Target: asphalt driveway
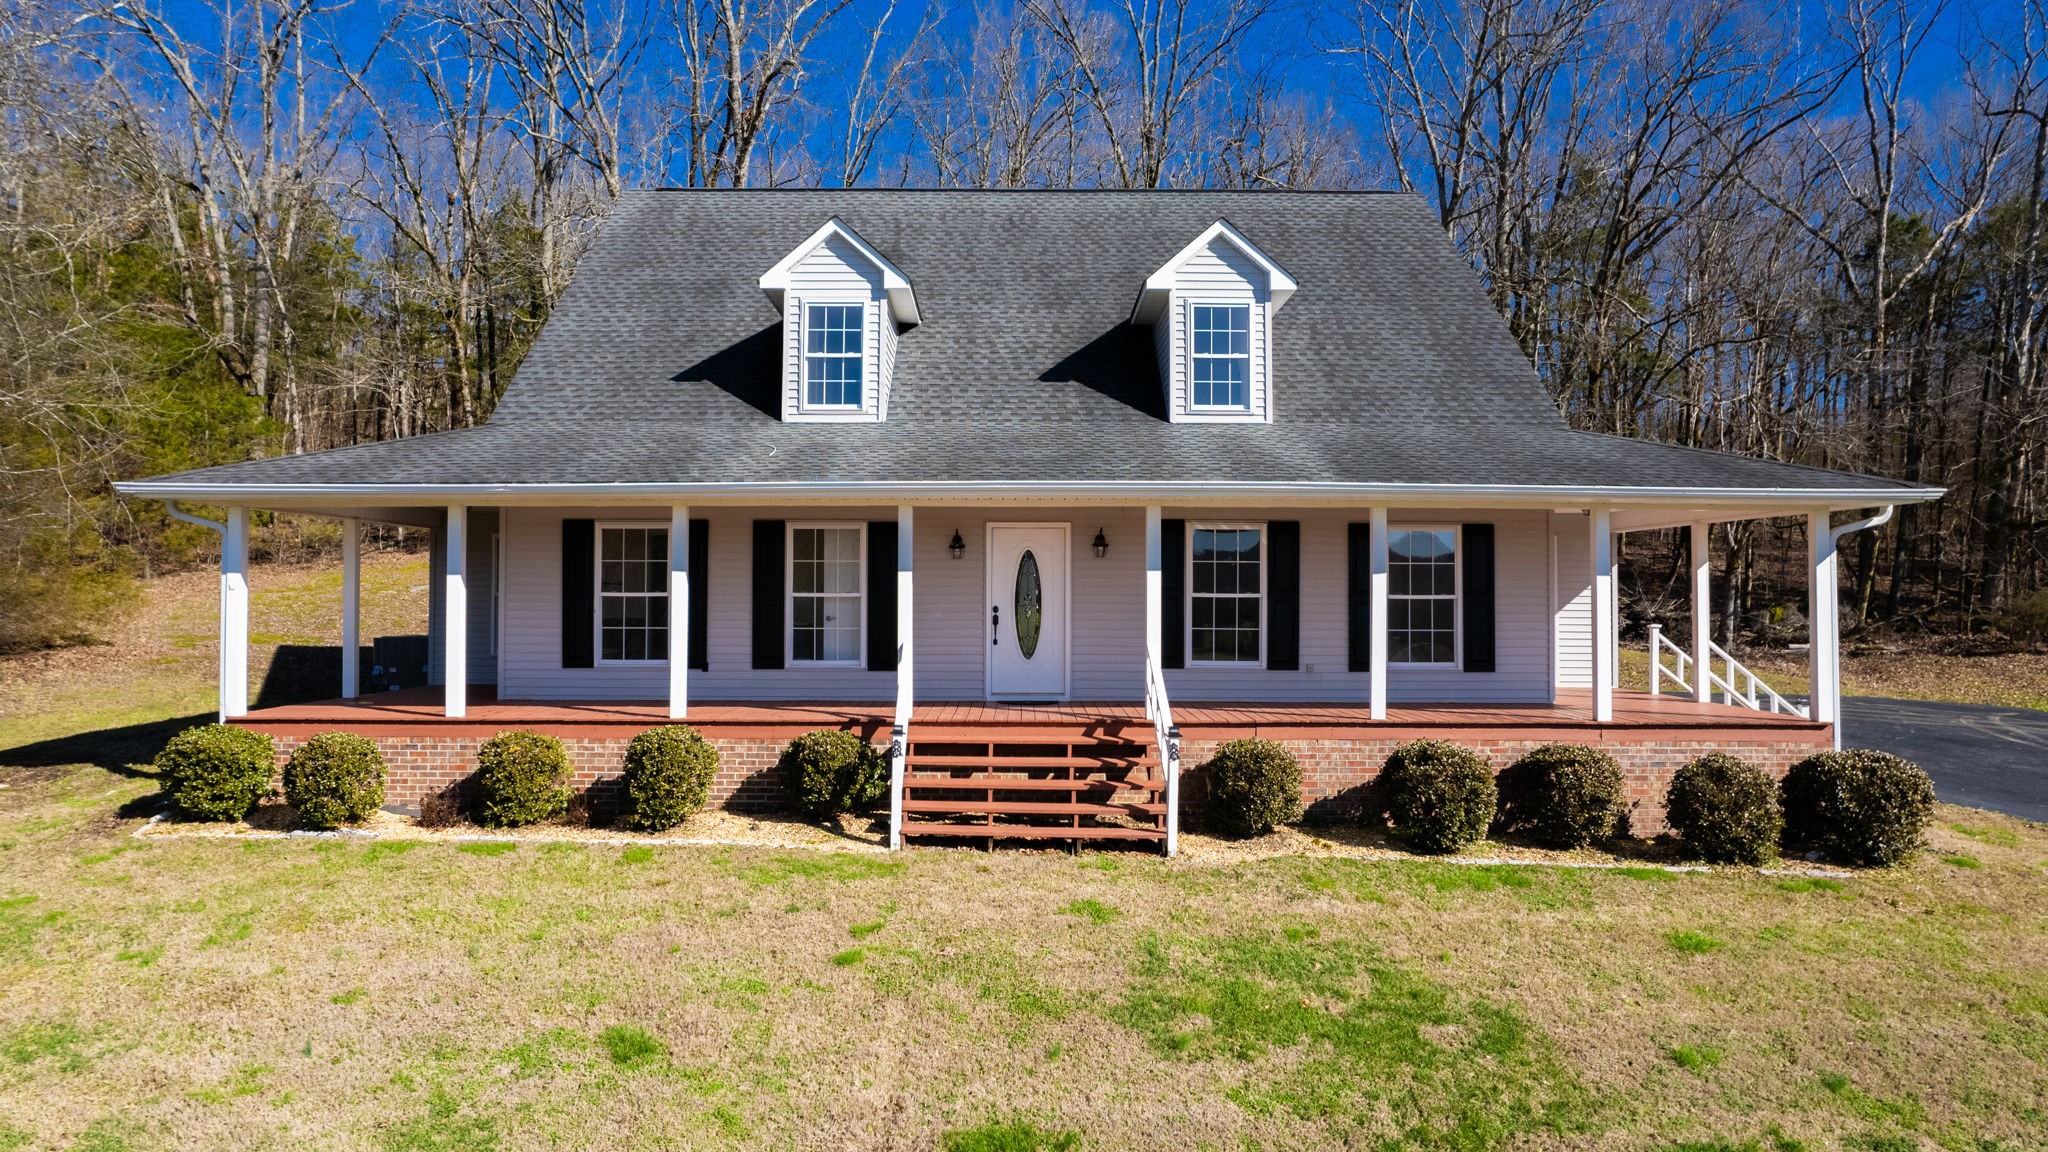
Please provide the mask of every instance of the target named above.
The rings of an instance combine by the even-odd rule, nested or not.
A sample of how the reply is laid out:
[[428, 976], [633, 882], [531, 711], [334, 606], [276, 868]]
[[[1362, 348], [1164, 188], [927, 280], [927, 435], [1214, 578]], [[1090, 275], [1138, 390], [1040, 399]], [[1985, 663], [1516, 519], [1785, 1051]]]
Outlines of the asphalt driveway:
[[1870, 698], [1850, 698], [1843, 700], [1844, 746], [1878, 748], [1919, 763], [1932, 777], [1939, 799], [1950, 803], [1993, 810], [2035, 821], [2048, 823], [2048, 712], [2021, 708]]

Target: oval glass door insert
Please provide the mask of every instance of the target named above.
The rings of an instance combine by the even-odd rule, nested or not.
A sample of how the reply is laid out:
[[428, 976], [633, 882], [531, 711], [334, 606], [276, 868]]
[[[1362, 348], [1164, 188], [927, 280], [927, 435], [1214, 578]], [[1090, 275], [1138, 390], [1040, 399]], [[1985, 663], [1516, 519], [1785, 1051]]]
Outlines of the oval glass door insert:
[[1020, 652], [1027, 661], [1033, 657], [1039, 640], [1042, 624], [1041, 581], [1038, 564], [1032, 551], [1026, 550], [1021, 557], [1015, 584], [1013, 620]]

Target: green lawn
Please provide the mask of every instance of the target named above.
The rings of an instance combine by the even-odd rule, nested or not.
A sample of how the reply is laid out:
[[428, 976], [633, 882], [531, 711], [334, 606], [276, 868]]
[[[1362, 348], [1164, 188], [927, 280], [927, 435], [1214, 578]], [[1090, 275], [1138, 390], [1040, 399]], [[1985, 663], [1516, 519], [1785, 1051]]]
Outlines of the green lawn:
[[1295, 859], [1208, 865], [1141, 855], [918, 850], [898, 858], [789, 850], [133, 837], [156, 789], [138, 757], [148, 726], [193, 702], [146, 700], [108, 673], [105, 711], [9, 718], [0, 738], [0, 1082], [0, 1148], [152, 1149], [895, 1148], [965, 1150], [1158, 1148], [2041, 1149], [2048, 1114], [2048, 828], [1944, 806], [1931, 851], [1906, 868], [1844, 879]]

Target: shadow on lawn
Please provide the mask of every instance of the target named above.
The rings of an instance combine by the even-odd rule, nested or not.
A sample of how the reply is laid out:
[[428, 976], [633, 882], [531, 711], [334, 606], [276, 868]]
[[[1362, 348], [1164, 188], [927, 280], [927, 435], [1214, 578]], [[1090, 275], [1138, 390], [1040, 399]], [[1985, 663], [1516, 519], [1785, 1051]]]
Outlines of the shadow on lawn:
[[155, 774], [147, 765], [173, 735], [190, 727], [212, 721], [211, 712], [79, 733], [0, 750], [0, 768], [34, 769], [89, 764], [116, 774], [139, 779], [155, 779]]

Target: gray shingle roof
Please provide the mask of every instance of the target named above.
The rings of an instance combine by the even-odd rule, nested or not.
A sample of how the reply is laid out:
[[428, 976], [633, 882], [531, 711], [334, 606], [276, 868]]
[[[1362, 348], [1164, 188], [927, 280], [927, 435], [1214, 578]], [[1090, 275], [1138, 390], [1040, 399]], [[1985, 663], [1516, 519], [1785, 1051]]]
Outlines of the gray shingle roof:
[[[1419, 484], [1912, 491], [1893, 482], [1568, 430], [1467, 266], [1418, 197], [1379, 193], [852, 191], [671, 191], [630, 192], [620, 201], [487, 426], [439, 435], [219, 467], [163, 479], [232, 485], [1001, 482]], [[779, 420], [779, 318], [756, 287], [758, 276], [834, 214], [898, 265], [912, 280], [926, 321], [903, 334], [887, 424], [785, 424]], [[1143, 279], [1219, 217], [1228, 220], [1300, 280], [1300, 290], [1275, 318], [1272, 353], [1276, 419], [1271, 425], [1168, 424], [1148, 331], [1125, 323]]]

